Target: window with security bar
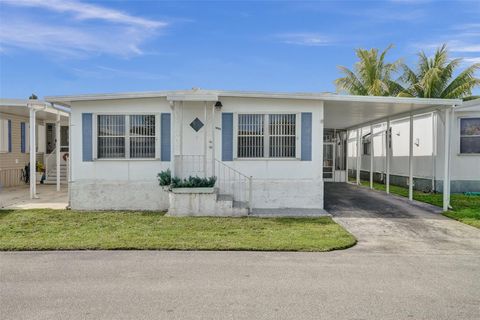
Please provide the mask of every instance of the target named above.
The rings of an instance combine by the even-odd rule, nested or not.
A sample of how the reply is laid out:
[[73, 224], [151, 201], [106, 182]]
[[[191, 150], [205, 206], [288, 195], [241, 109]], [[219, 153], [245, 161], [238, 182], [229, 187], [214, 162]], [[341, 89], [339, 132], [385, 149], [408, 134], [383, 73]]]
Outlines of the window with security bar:
[[155, 158], [156, 132], [155, 115], [98, 115], [97, 126], [97, 159], [123, 159], [127, 158], [134, 159], [138, 159]]
[[296, 114], [238, 114], [238, 121], [237, 144], [237, 158], [295, 158], [296, 154]]

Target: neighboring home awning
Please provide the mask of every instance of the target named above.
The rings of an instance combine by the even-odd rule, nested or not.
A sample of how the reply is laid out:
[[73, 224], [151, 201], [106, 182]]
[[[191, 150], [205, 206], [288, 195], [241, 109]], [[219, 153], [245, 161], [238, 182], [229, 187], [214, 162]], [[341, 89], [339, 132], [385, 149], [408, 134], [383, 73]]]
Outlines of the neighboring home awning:
[[[30, 139], [30, 165], [30, 199], [38, 198], [36, 194], [36, 165], [32, 165], [36, 163], [36, 119], [49, 121], [57, 123], [56, 130], [56, 137], [57, 141], [60, 141], [60, 123], [63, 118], [69, 118], [70, 109], [65, 107], [56, 106], [52, 103], [39, 100], [4, 99], [0, 99], [0, 113], [11, 114], [26, 117], [29, 119], [30, 127], [31, 128], [29, 133]], [[60, 191], [60, 149], [58, 146], [56, 149], [57, 185], [57, 191]]]
[[43, 120], [51, 121], [55, 122], [58, 114], [62, 117], [69, 117], [70, 110], [68, 108], [52, 105], [50, 103], [39, 100], [33, 100], [11, 99], [0, 99], [0, 113], [6, 113], [25, 117], [29, 117], [29, 112], [28, 103], [35, 103], [37, 111], [36, 114], [36, 119]]

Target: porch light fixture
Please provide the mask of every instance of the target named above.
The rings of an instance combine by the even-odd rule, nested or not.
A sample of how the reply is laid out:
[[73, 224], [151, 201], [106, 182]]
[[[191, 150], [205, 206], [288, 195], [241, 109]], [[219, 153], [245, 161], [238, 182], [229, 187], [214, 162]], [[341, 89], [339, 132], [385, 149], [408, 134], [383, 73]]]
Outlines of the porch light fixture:
[[221, 110], [221, 109], [223, 106], [221, 102], [222, 101], [217, 101], [215, 104], [215, 108], [217, 111]]

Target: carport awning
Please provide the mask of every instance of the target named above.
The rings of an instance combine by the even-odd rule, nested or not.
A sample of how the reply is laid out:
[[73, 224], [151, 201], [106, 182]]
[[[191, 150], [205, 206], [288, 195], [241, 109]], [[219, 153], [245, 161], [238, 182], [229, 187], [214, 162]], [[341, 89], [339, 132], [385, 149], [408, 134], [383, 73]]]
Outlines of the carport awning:
[[461, 105], [461, 100], [449, 99], [430, 99], [408, 98], [386, 97], [354, 96], [346, 96], [336, 95], [338, 96], [326, 97], [324, 101], [324, 124], [325, 128], [338, 129], [350, 129], [384, 121], [388, 118], [392, 119], [407, 116], [411, 113], [416, 114], [424, 113], [447, 108], [457, 105]]
[[29, 112], [28, 103], [36, 103], [39, 107], [36, 108], [36, 119], [50, 121], [55, 122], [58, 113], [62, 118], [68, 118], [69, 116], [68, 109], [61, 110], [53, 107], [46, 103], [42, 101], [35, 101], [11, 99], [0, 99], [0, 112], [29, 118]]

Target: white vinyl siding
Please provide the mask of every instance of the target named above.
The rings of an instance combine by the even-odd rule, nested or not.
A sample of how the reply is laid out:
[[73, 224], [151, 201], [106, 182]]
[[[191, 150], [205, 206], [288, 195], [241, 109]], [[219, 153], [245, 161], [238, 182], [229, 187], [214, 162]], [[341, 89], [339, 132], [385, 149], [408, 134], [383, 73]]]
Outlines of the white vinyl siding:
[[97, 159], [147, 159], [156, 157], [156, 115], [98, 115], [97, 122]]
[[460, 118], [460, 154], [480, 154], [480, 118]]
[[297, 154], [296, 150], [297, 130], [297, 114], [238, 114], [237, 141], [237, 158], [295, 158]]

